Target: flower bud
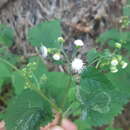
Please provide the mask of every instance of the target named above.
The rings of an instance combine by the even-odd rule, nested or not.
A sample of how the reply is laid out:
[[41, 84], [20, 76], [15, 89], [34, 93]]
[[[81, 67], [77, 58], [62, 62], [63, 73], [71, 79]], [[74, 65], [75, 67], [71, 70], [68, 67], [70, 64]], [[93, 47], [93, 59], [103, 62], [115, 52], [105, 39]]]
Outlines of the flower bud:
[[128, 65], [128, 63], [124, 61], [120, 61], [122, 62], [120, 63], [122, 67], [120, 68], [125, 69]]
[[111, 66], [110, 69], [111, 72], [114, 73], [118, 72], [118, 68], [117, 70], [116, 66]]
[[42, 45], [40, 48], [41, 56], [45, 58], [47, 57], [48, 53], [48, 51], [46, 47]]
[[66, 41], [62, 38], [64, 37], [58, 37], [58, 42], [63, 43]]
[[103, 61], [100, 65], [100, 67], [103, 67], [109, 65], [111, 63], [108, 61]]
[[111, 61], [111, 65], [114, 66], [118, 65], [118, 60], [115, 58], [114, 57]]
[[117, 43], [119, 42], [115, 43], [115, 47], [119, 49], [122, 47], [121, 43]]
[[57, 61], [60, 60], [61, 57], [59, 53], [55, 53], [53, 56], [53, 59]]
[[47, 49], [48, 53], [52, 53], [52, 49], [50, 48]]

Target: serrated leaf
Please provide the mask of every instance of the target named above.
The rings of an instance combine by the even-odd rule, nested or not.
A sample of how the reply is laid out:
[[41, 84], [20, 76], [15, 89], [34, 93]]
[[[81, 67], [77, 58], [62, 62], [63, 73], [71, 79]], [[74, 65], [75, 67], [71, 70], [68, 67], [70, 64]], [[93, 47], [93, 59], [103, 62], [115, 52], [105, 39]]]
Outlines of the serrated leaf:
[[10, 104], [9, 105], [7, 109], [5, 114], [4, 119], [6, 123], [6, 129], [9, 130], [36, 130], [37, 126], [40, 122], [42, 120], [48, 120], [48, 118], [51, 118], [51, 114], [50, 105], [40, 96], [35, 92], [32, 90], [28, 89], [24, 91], [23, 92], [20, 96], [14, 98]]
[[111, 101], [111, 97], [109, 96], [110, 95], [105, 92], [100, 92], [100, 93], [94, 96], [94, 98], [92, 98], [92, 102], [91, 109], [100, 113], [105, 113], [109, 112], [110, 106], [109, 106]]
[[51, 72], [47, 74], [47, 79], [46, 83], [43, 87], [45, 91], [46, 95], [47, 93], [49, 98], [50, 96], [57, 104], [57, 105], [61, 107], [61, 105], [64, 101], [63, 102], [65, 95], [67, 98], [66, 92], [68, 92], [68, 85], [70, 85], [69, 88], [73, 88], [74, 84], [74, 82], [69, 80], [73, 77], [71, 77], [68, 75], [62, 72]]
[[93, 68], [87, 68], [87, 69], [82, 75], [79, 91], [77, 96], [79, 97], [79, 101], [80, 101], [83, 107], [83, 113], [86, 113], [86, 117], [84, 116], [84, 118], [88, 124], [89, 123], [92, 126], [100, 126], [111, 122], [114, 118], [116, 116], [122, 111], [123, 107], [123, 105], [127, 103], [127, 96], [126, 96], [120, 91], [109, 81], [105, 75]]
[[4, 44], [10, 47], [13, 43], [13, 40], [14, 38], [12, 29], [3, 24], [0, 24], [0, 43], [3, 44]]
[[130, 66], [128, 62], [128, 67], [124, 69], [121, 69], [118, 73], [112, 74], [114, 73], [107, 73], [106, 75], [108, 79], [109, 79], [114, 86], [116, 86], [116, 90], [117, 88], [120, 92], [124, 93], [124, 96], [121, 98], [126, 98], [126, 99], [130, 98], [130, 87], [129, 86], [130, 82], [129, 78], [130, 80]]
[[42, 23], [37, 25], [29, 30], [28, 37], [29, 42], [34, 46], [39, 46], [44, 45], [49, 48], [59, 48], [60, 46], [60, 45], [57, 40], [57, 38], [61, 36], [61, 28], [60, 24], [58, 20], [52, 20], [54, 21], [50, 21], [44, 22]]
[[39, 122], [42, 118], [42, 112], [44, 112], [37, 108], [30, 108], [32, 109], [28, 109], [21, 117], [21, 119], [16, 122], [16, 127], [14, 127], [14, 130], [36, 130], [37, 124], [39, 124]]

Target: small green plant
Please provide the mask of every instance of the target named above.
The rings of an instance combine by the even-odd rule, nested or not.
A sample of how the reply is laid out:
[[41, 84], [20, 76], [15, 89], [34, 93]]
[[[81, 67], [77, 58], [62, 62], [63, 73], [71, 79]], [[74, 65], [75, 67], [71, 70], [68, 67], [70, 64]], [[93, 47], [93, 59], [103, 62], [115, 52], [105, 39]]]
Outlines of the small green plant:
[[[78, 57], [76, 52], [84, 46], [83, 40], [74, 40], [74, 50], [70, 56], [64, 49], [65, 40], [62, 37], [62, 32], [59, 20], [53, 20], [39, 24], [29, 30], [28, 35], [28, 42], [35, 47], [36, 56], [30, 57], [27, 59], [28, 63], [19, 65], [21, 62], [21, 57], [15, 55], [10, 52], [9, 47], [14, 43], [13, 30], [3, 25], [0, 26], [0, 43], [2, 43], [0, 50], [0, 88], [2, 89], [5, 82], [10, 82], [14, 91], [14, 95], [3, 113], [1, 119], [5, 121], [6, 125], [6, 130], [39, 130], [40, 126], [44, 126], [51, 122], [58, 113], [60, 117], [58, 121], [59, 124], [64, 117], [74, 121], [78, 128], [78, 130], [92, 130], [94, 126], [101, 126], [106, 124], [111, 125], [111, 123], [118, 114], [121, 114], [123, 107], [130, 100], [130, 89], [129, 84], [130, 68], [128, 58], [130, 48], [129, 44], [130, 40], [129, 36], [130, 32], [121, 30], [113, 29], [109, 30], [102, 34], [97, 38], [97, 42], [102, 43], [100, 48], [91, 50], [87, 53], [85, 61]], [[59, 69], [53, 71], [47, 66], [52, 65]], [[115, 129], [110, 127], [109, 129]]]

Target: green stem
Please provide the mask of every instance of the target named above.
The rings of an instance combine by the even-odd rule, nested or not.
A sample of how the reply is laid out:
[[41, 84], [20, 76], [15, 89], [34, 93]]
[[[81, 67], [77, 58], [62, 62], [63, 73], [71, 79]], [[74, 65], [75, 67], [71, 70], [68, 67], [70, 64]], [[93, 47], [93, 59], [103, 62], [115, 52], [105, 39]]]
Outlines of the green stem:
[[0, 57], [1, 62], [2, 61], [8, 65], [12, 68], [17, 71], [18, 71], [20, 70], [16, 68], [18, 67], [16, 67], [12, 64], [10, 63], [6, 60]]
[[63, 51], [61, 51], [65, 57], [67, 62], [68, 70], [67, 69], [69, 75], [71, 72], [70, 60], [69, 59], [67, 55], [63, 49], [61, 50]]
[[[61, 112], [61, 110], [58, 110], [60, 109], [56, 106], [57, 105], [53, 103], [41, 90], [33, 85], [32, 83], [27, 77], [28, 82], [30, 82], [31, 84], [31, 89], [35, 90], [42, 98], [49, 102], [52, 107], [58, 112]], [[22, 76], [24, 77], [24, 76], [20, 70], [18, 68], [17, 70], [17, 66], [16, 68], [13, 64], [10, 63], [6, 60], [0, 57], [0, 60], [7, 64], [8, 65], [16, 71]]]
[[34, 74], [32, 74], [33, 77], [35, 81], [38, 88], [40, 88], [40, 86], [38, 80]]
[[40, 89], [35, 87], [36, 88], [32, 88], [45, 100], [49, 102], [48, 103], [57, 111], [55, 112], [61, 112], [61, 111], [57, 106], [57, 105], [52, 102]]
[[66, 100], [66, 99], [68, 95], [69, 90], [71, 86], [72, 80], [72, 78], [71, 75], [67, 85], [64, 97], [62, 102], [61, 107], [63, 110]]
[[90, 66], [99, 60], [101, 58], [97, 58], [99, 59], [96, 59], [86, 66], [89, 67]]

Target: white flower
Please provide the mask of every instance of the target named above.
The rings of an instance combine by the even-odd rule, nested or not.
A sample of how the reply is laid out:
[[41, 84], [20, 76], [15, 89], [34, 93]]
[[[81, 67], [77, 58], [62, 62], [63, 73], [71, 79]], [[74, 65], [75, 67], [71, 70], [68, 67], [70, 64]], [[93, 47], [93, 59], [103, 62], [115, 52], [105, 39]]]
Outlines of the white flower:
[[79, 40], [75, 40], [74, 43], [77, 47], [83, 46], [84, 44], [82, 40], [78, 39]]
[[115, 66], [111, 66], [110, 69], [112, 73], [114, 73], [118, 72], [118, 70]]
[[76, 58], [72, 61], [71, 65], [72, 69], [73, 70], [78, 73], [81, 73], [82, 69], [83, 71], [84, 65], [83, 67], [84, 64], [82, 60], [78, 58]]
[[120, 61], [122, 62], [120, 64], [123, 66], [121, 68], [123, 69], [127, 67], [128, 65], [128, 63], [124, 61]]
[[53, 56], [53, 59], [57, 61], [60, 60], [61, 57], [59, 53], [55, 53]]
[[46, 47], [42, 45], [40, 48], [40, 50], [42, 57], [46, 58], [48, 54], [48, 51]]
[[114, 66], [118, 65], [118, 60], [115, 58], [114, 57], [111, 61], [111, 65]]

